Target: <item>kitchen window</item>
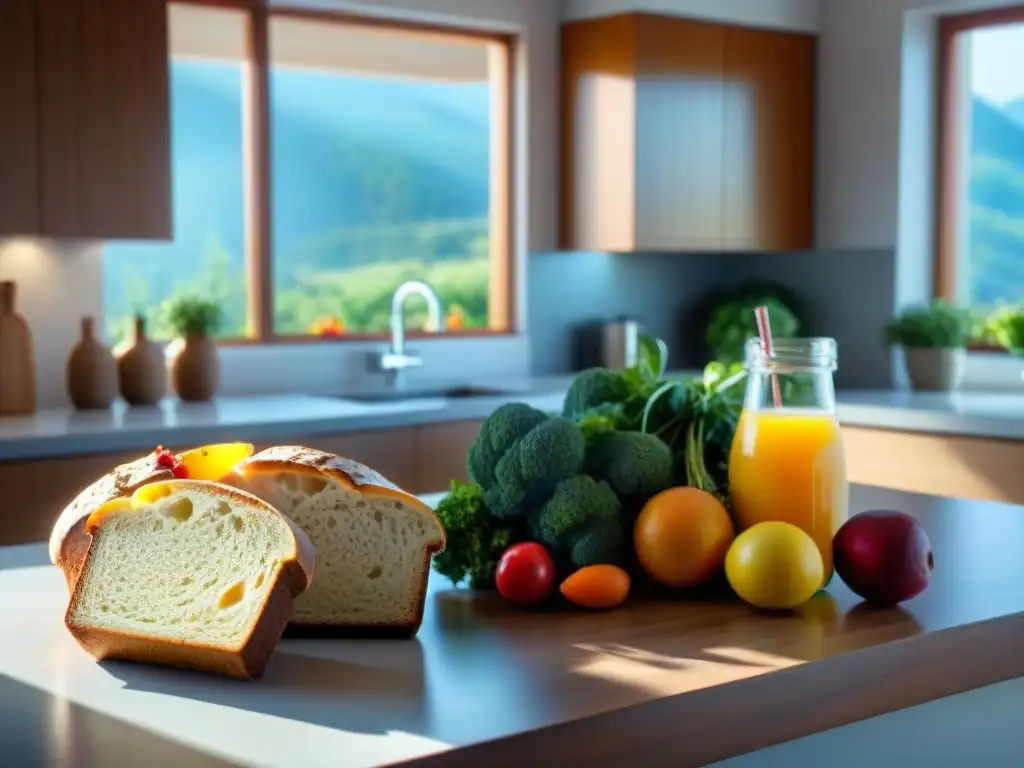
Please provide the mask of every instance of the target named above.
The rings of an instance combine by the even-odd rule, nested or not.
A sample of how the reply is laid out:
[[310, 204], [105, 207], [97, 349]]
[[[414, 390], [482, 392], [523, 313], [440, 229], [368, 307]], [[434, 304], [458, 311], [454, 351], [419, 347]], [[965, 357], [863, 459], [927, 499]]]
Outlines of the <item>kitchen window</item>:
[[[322, 11], [266, 8], [263, 3], [223, 0], [216, 6], [190, 2], [170, 4], [174, 241], [167, 243], [109, 242], [104, 251], [105, 322], [112, 338], [122, 337], [134, 313], [146, 314], [154, 338], [169, 338], [162, 307], [182, 291], [215, 299], [223, 308], [222, 340], [259, 342], [386, 337], [393, 291], [405, 280], [422, 280], [434, 288], [441, 302], [443, 330], [456, 334], [505, 333], [512, 331], [511, 208], [512, 41], [504, 35], [421, 26]], [[426, 302], [418, 296], [409, 299], [406, 320], [411, 335], [426, 328]]]
[[[1024, 296], [1024, 7], [942, 18], [940, 22], [940, 171], [936, 273], [936, 295], [966, 304], [983, 312], [1005, 304], [1018, 304]], [[980, 329], [979, 347], [987, 347], [984, 329]]]

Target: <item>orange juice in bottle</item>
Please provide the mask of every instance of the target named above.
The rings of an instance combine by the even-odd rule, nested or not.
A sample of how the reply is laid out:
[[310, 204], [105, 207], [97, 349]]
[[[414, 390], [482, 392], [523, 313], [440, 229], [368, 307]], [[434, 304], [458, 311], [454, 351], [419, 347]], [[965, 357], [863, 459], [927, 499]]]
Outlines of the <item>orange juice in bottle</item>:
[[[730, 493], [735, 520], [741, 530], [763, 521], [787, 521], [806, 531], [817, 544], [825, 566], [825, 584], [833, 572], [832, 537], [848, 516], [848, 488], [844, 448], [836, 416], [833, 373], [837, 366], [836, 342], [827, 338], [776, 339], [770, 355], [764, 352], [758, 339], [748, 340], [746, 348], [747, 387], [743, 409], [731, 448], [728, 468]], [[773, 376], [778, 384], [773, 394]]]

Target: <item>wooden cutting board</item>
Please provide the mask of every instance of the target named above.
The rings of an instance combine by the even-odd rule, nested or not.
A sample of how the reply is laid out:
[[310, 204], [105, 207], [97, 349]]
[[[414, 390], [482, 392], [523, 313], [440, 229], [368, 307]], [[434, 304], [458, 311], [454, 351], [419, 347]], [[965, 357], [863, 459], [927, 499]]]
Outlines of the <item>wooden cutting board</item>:
[[13, 281], [1, 281], [0, 286], [0, 415], [30, 414], [36, 410], [35, 363], [31, 332], [25, 320], [15, 311], [16, 285]]

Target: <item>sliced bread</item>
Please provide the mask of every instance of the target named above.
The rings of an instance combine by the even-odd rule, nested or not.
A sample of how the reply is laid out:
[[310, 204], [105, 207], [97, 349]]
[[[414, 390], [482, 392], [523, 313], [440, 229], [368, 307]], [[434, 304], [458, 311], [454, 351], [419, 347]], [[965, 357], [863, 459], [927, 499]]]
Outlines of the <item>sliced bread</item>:
[[295, 613], [286, 633], [290, 635], [350, 636], [354, 635], [413, 636], [421, 626], [432, 555], [444, 550], [445, 530], [430, 507], [397, 487], [378, 473], [357, 462], [309, 448], [282, 445], [260, 452], [236, 465], [235, 478], [226, 480], [264, 499], [305, 530], [317, 551], [317, 580], [296, 600]]
[[61, 568], [70, 592], [84, 561], [91, 539], [85, 529], [87, 518], [104, 504], [115, 499], [128, 498], [139, 488], [147, 484], [183, 476], [193, 479], [216, 481], [228, 474], [235, 463], [253, 454], [253, 445], [245, 443], [225, 443], [194, 448], [176, 455], [160, 448], [131, 462], [116, 467], [80, 492], [62, 511], [52, 530], [49, 542], [49, 554], [51, 562]]
[[65, 616], [65, 624], [79, 643], [96, 659], [121, 659], [190, 668], [250, 679], [260, 677], [292, 613], [294, 598], [309, 586], [314, 568], [314, 551], [306, 535], [265, 501], [225, 485], [203, 481], [172, 480], [145, 485], [129, 499], [115, 499], [92, 513], [85, 523], [91, 542]]

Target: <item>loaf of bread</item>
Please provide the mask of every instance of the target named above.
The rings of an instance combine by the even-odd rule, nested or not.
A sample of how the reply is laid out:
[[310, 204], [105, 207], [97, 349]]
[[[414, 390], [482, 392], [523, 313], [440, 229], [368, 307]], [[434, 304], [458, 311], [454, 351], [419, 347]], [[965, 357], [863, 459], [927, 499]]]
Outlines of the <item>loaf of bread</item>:
[[86, 531], [91, 540], [65, 616], [65, 624], [81, 646], [98, 659], [122, 659], [203, 670], [246, 679], [260, 677], [292, 613], [295, 597], [308, 587], [314, 570], [314, 552], [307, 535], [264, 501], [227, 485], [195, 480], [171, 480], [144, 485], [129, 499], [119, 498], [105, 504], [86, 519]]
[[108, 502], [120, 498], [129, 498], [139, 487], [178, 476], [201, 480], [217, 481], [227, 475], [238, 461], [252, 455], [253, 445], [245, 443], [226, 443], [195, 448], [176, 455], [160, 448], [131, 462], [116, 467], [83, 490], [62, 511], [52, 530], [49, 542], [50, 561], [62, 569], [70, 592], [84, 561], [91, 539], [85, 529], [86, 520], [95, 511]]
[[314, 449], [284, 446], [267, 449], [239, 463], [230, 482], [268, 502], [305, 530], [317, 551], [317, 577], [311, 588], [296, 599], [295, 614], [285, 634], [332, 636], [413, 636], [421, 626], [432, 555], [444, 550], [445, 529], [429, 507], [362, 464]]

